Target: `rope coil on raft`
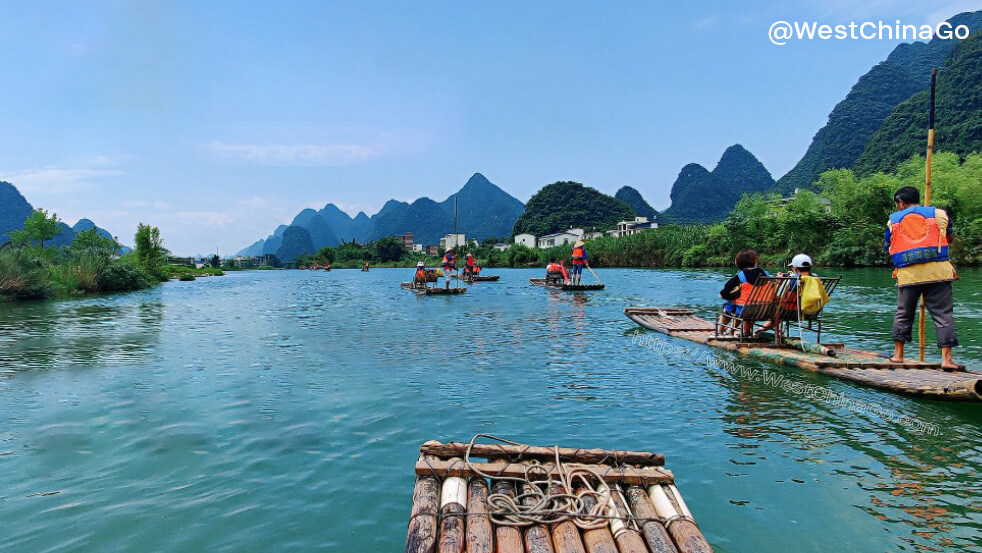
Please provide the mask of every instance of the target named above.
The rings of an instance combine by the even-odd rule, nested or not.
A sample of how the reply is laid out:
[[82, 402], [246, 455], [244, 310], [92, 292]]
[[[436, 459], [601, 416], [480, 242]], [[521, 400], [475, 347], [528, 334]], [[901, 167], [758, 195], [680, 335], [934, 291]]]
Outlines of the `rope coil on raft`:
[[[542, 524], [553, 524], [569, 520], [582, 530], [599, 529], [618, 519], [627, 528], [638, 530], [638, 522], [663, 521], [659, 518], [638, 518], [633, 515], [618, 485], [605, 485], [605, 478], [610, 470], [625, 465], [615, 452], [603, 459], [613, 459], [613, 464], [603, 471], [578, 463], [563, 463], [559, 446], [553, 446], [555, 467], [550, 470], [537, 460], [524, 463], [524, 476], [516, 477], [484, 472], [470, 461], [474, 446], [480, 438], [527, 449], [533, 446], [486, 434], [477, 434], [470, 440], [462, 461], [469, 471], [489, 480], [513, 482], [519, 485], [519, 492], [514, 497], [501, 493], [492, 493], [487, 496], [488, 511], [480, 516], [488, 516], [495, 525], [521, 527]], [[521, 452], [514, 454], [502, 450], [503, 455], [515, 463], [522, 461]], [[626, 515], [619, 514], [613, 493], [621, 495], [620, 507], [626, 511]], [[587, 508], [584, 498], [593, 498], [592, 506]], [[427, 462], [435, 477], [439, 477]], [[545, 491], [541, 490], [540, 485], [546, 485]], [[600, 482], [599, 488], [593, 482]]]

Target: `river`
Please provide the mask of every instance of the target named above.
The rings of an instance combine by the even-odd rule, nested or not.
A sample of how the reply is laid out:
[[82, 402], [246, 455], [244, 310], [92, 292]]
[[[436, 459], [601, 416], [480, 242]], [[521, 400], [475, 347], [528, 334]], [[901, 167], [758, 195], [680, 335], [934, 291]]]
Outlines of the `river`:
[[[634, 343], [636, 326], [621, 313], [629, 305], [683, 305], [712, 314], [725, 273], [718, 270], [601, 270], [606, 291], [572, 294], [527, 285], [541, 270], [486, 270], [502, 281], [476, 284], [463, 297], [420, 297], [397, 286], [412, 269], [357, 271], [252, 271], [189, 282], [171, 282], [147, 291], [70, 300], [0, 305], [0, 550], [9, 553], [137, 551], [143, 552], [400, 551], [404, 544], [419, 444], [429, 439], [465, 441], [480, 431], [530, 443], [661, 451], [702, 530], [718, 552], [957, 551], [982, 547], [982, 409], [979, 404], [938, 402], [905, 397], [794, 369], [716, 353], [726, 360], [773, 372], [937, 425], [941, 432], [933, 436], [882, 418], [856, 412]], [[832, 339], [887, 353], [895, 295], [887, 269], [824, 271], [845, 276], [827, 311]], [[956, 285], [956, 315], [962, 343], [955, 358], [978, 369], [982, 358], [982, 270], [966, 270]]]

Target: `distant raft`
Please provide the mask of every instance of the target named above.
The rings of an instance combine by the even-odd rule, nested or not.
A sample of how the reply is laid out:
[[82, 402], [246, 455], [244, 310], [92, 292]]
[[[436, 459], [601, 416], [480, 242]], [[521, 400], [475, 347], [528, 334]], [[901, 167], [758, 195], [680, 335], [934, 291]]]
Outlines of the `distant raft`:
[[569, 291], [584, 291], [601, 290], [605, 289], [605, 284], [567, 284], [560, 282], [556, 283], [547, 281], [547, 278], [529, 278], [530, 284], [537, 286], [542, 286]]
[[[530, 446], [479, 434], [469, 443], [424, 442], [415, 469], [416, 478], [405, 553], [601, 553], [712, 553], [713, 549], [703, 535], [676, 486], [673, 473], [664, 467], [664, 457], [658, 453], [612, 450]], [[491, 440], [497, 443], [477, 443], [478, 439]]]
[[456, 295], [466, 293], [467, 289], [466, 287], [450, 287], [450, 288], [435, 286], [428, 286], [424, 283], [406, 282], [401, 282], [400, 285], [402, 288], [412, 290], [422, 295]]
[[982, 401], [982, 372], [969, 370], [949, 371], [941, 370], [940, 363], [909, 360], [899, 363], [891, 362], [888, 357], [872, 352], [848, 348], [841, 344], [813, 344], [804, 351], [798, 346], [714, 339], [714, 322], [695, 316], [690, 310], [676, 307], [629, 307], [624, 310], [625, 314], [637, 324], [659, 333], [757, 358], [762, 360], [801, 368], [864, 385], [909, 395], [944, 400]]

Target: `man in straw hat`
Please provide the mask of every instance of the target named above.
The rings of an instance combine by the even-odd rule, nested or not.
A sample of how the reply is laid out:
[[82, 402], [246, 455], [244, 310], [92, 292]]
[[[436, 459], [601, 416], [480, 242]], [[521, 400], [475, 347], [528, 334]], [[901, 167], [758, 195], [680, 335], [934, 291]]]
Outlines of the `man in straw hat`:
[[585, 248], [585, 242], [582, 240], [578, 240], [573, 244], [572, 255], [572, 259], [570, 275], [574, 285], [579, 285], [582, 277], [582, 271], [584, 267], [588, 263], [587, 258], [587, 254]]
[[451, 274], [455, 267], [455, 257], [453, 254], [453, 248], [451, 247], [446, 250], [441, 266], [446, 280], [446, 288], [449, 288]]

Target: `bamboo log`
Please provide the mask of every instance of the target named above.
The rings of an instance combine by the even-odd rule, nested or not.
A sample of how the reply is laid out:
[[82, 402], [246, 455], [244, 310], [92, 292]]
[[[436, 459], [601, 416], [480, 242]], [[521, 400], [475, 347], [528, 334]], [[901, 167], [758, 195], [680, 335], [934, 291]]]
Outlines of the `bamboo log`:
[[649, 496], [659, 517], [667, 520], [667, 529], [681, 553], [712, 553], [713, 549], [706, 540], [692, 519], [688, 509], [677, 494], [677, 489], [672, 490], [669, 486], [651, 485], [648, 491]]
[[[608, 525], [596, 529], [583, 531], [583, 539], [587, 553], [618, 553], [617, 547]], [[597, 503], [597, 499], [591, 495], [581, 496], [584, 506], [585, 512], [589, 512]], [[578, 495], [580, 490], [577, 490]]]
[[[499, 525], [495, 527], [496, 549], [496, 553], [524, 553], [522, 534], [518, 528], [513, 526]], [[515, 488], [511, 482], [498, 480], [494, 482], [492, 490], [494, 494], [500, 494], [515, 498]]]
[[466, 535], [466, 541], [467, 553], [493, 553], [493, 541], [492, 526], [488, 511], [487, 497], [489, 492], [487, 483], [484, 478], [473, 478], [468, 485]]
[[[524, 536], [525, 550], [529, 553], [555, 553], [553, 546], [551, 536], [548, 527], [543, 524], [531, 525], [525, 529]], [[532, 493], [537, 490], [533, 484], [525, 483], [523, 493]], [[534, 497], [528, 497], [522, 500], [525, 505], [533, 505], [536, 501]]]
[[647, 545], [652, 553], [679, 553], [663, 524], [654, 519], [659, 518], [655, 509], [643, 488], [639, 486], [629, 486], [626, 491], [626, 497], [636, 517], [643, 520], [641, 527]]
[[[416, 479], [413, 497], [413, 501], [405, 551], [409, 553], [434, 553], [437, 535], [437, 514], [439, 509], [440, 491], [440, 484], [437, 478], [431, 475], [419, 475]], [[421, 454], [420, 460], [425, 461], [436, 458]]]
[[[664, 466], [664, 456], [658, 453], [596, 449], [570, 448], [559, 448], [560, 461], [590, 464], [603, 464], [610, 460], [615, 462], [611, 464], [630, 464], [644, 466]], [[556, 448], [546, 447], [503, 444], [495, 443], [491, 444], [475, 443], [471, 451], [471, 456], [492, 459], [506, 459], [520, 457], [525, 460], [555, 461]], [[436, 441], [428, 441], [420, 447], [421, 452], [443, 458], [452, 457], [463, 457], [466, 453], [469, 444], [457, 442], [443, 443]]]
[[[578, 528], [572, 520], [566, 520], [552, 525], [552, 535], [554, 546], [556, 553], [586, 553]], [[560, 494], [564, 492], [558, 483], [550, 483], [549, 488], [549, 494]]]
[[465, 526], [467, 495], [467, 481], [463, 478], [451, 476], [445, 478], [443, 484], [441, 492], [440, 520], [440, 533], [438, 543], [438, 553], [464, 553], [466, 542]]
[[[606, 482], [621, 482], [629, 484], [645, 485], [653, 483], [666, 484], [674, 482], [674, 476], [670, 470], [658, 467], [635, 468], [631, 467], [616, 467], [605, 465], [592, 465], [603, 477]], [[428, 462], [418, 462], [415, 470], [417, 475], [426, 474], [434, 474], [441, 477], [478, 477], [482, 475], [473, 470], [460, 460], [436, 460]], [[525, 478], [525, 466], [518, 463], [511, 463], [504, 461], [495, 461], [484, 463], [477, 463], [472, 461], [471, 465], [482, 472], [498, 477], [504, 477]], [[553, 464], [546, 463], [541, 465], [544, 474], [559, 474]]]
[[636, 529], [624, 522], [630, 520], [631, 514], [621, 496], [619, 487], [615, 485], [611, 490], [611, 496], [608, 508], [610, 515], [620, 517], [611, 520], [610, 524], [612, 533], [621, 553], [648, 553], [647, 547], [644, 540]]

